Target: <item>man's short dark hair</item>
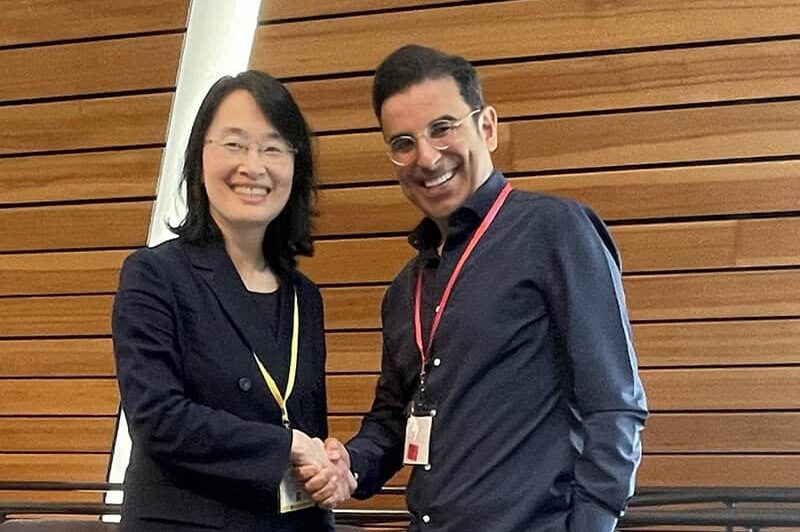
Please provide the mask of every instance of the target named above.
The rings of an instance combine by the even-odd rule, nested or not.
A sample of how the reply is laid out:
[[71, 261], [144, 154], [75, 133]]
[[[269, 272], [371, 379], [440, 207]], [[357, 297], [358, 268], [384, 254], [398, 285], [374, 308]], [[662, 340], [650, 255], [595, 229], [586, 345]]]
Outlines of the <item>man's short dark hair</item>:
[[311, 256], [314, 248], [311, 239], [311, 218], [316, 215], [314, 204], [317, 183], [315, 178], [309, 128], [292, 96], [280, 81], [261, 71], [249, 70], [232, 77], [227, 75], [214, 83], [203, 100], [194, 121], [185, 153], [182, 179], [186, 186], [187, 194], [187, 215], [177, 227], [169, 227], [172, 231], [188, 241], [206, 245], [220, 245], [224, 243], [222, 233], [210, 214], [208, 197], [204, 186], [202, 156], [208, 130], [221, 103], [228, 95], [237, 90], [246, 90], [251, 94], [266, 117], [281, 136], [296, 149], [291, 193], [286, 205], [279, 215], [269, 223], [262, 243], [264, 257], [275, 274], [285, 278], [288, 273], [295, 268], [297, 255]]
[[410, 44], [396, 50], [384, 59], [377, 69], [374, 78], [372, 97], [373, 109], [379, 122], [382, 104], [390, 97], [424, 81], [451, 77], [456, 83], [463, 99], [471, 109], [482, 107], [484, 103], [480, 83], [474, 67], [462, 57], [446, 54], [438, 50], [418, 45]]

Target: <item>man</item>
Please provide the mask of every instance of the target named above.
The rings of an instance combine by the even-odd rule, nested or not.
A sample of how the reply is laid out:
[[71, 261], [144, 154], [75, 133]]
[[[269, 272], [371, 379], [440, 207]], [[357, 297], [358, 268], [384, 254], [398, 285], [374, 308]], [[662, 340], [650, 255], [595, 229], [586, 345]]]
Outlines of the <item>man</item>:
[[344, 447], [334, 439], [325, 443], [332, 458], [348, 462], [358, 481], [355, 497], [370, 497], [405, 463], [414, 464], [407, 492], [412, 530], [518, 532], [612, 532], [632, 492], [641, 450], [639, 435], [647, 415], [643, 388], [637, 374], [616, 249], [604, 225], [590, 209], [568, 200], [510, 189], [490, 158], [498, 143], [497, 111], [484, 103], [475, 70], [465, 59], [411, 44], [395, 51], [379, 66], [374, 79], [373, 104], [404, 194], [426, 216], [408, 239], [419, 254], [403, 268], [385, 294], [382, 306], [383, 334], [382, 368], [374, 402], [357, 435]]

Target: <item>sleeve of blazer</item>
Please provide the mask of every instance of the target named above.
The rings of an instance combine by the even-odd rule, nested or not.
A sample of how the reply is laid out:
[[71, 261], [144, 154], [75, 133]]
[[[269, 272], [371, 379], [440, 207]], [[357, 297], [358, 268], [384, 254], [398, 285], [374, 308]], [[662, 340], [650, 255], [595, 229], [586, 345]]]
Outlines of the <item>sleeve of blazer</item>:
[[292, 432], [275, 425], [245, 420], [231, 413], [194, 402], [185, 395], [182, 373], [182, 340], [179, 336], [177, 305], [166, 262], [155, 251], [143, 249], [129, 257], [122, 268], [119, 290], [115, 299], [112, 320], [115, 358], [122, 402], [134, 444], [164, 468], [200, 480], [233, 483], [249, 489], [275, 490], [289, 461]]

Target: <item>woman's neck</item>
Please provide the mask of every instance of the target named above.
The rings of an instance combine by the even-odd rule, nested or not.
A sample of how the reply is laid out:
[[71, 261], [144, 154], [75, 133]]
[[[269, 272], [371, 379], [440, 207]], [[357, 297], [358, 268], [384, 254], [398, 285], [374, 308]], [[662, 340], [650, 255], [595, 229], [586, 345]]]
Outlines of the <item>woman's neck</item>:
[[252, 292], [274, 292], [279, 286], [278, 279], [269, 267], [264, 256], [262, 247], [263, 233], [259, 235], [245, 235], [239, 234], [225, 235], [225, 248], [234, 266], [247, 289]]

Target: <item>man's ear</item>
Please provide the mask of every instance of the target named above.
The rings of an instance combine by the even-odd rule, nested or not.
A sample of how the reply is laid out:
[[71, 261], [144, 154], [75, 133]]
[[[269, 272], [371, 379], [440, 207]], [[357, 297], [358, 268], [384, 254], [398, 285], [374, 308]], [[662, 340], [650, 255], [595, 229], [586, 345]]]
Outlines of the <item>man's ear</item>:
[[481, 113], [481, 133], [490, 152], [494, 152], [497, 148], [498, 144], [498, 119], [496, 111], [494, 107], [486, 105]]

